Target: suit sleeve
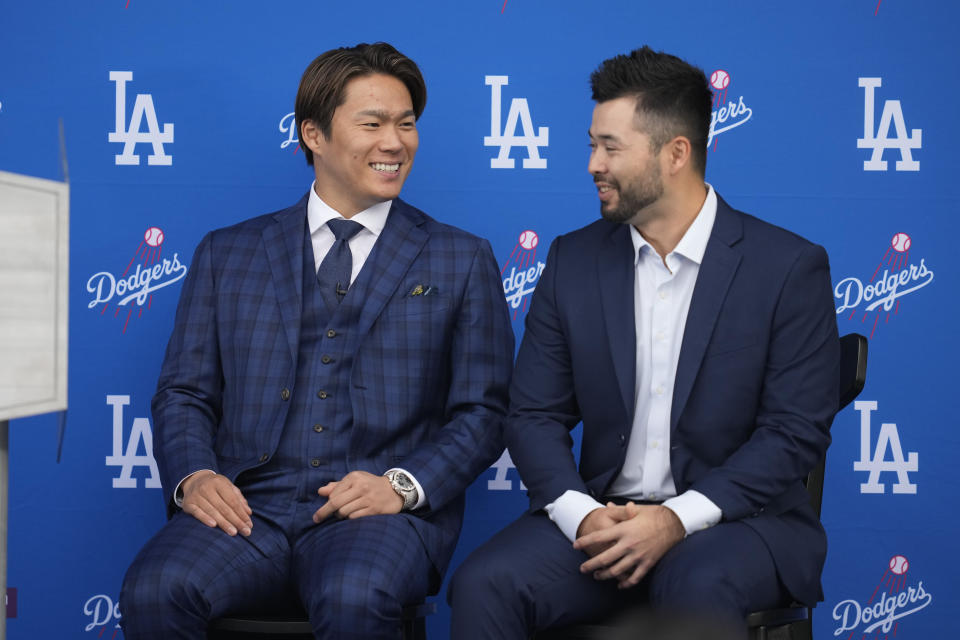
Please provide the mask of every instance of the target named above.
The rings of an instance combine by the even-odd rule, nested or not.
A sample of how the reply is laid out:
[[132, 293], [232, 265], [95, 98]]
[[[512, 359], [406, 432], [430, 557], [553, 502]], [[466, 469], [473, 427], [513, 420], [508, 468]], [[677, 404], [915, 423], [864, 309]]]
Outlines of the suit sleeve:
[[589, 495], [589, 490], [580, 475], [573, 454], [570, 432], [582, 419], [575, 394], [571, 357], [567, 338], [557, 304], [557, 284], [560, 265], [560, 238], [556, 238], [549, 250], [546, 267], [534, 293], [512, 381], [510, 410], [504, 428], [505, 440], [511, 456], [528, 490], [533, 510], [542, 509], [569, 490]]
[[218, 470], [214, 446], [215, 434], [220, 421], [223, 378], [216, 329], [215, 304], [215, 287], [211, 262], [212, 235], [208, 234], [201, 242], [196, 251], [180, 297], [173, 330], [167, 349], [152, 404], [154, 439], [154, 454], [157, 461], [168, 511], [172, 511], [174, 503], [173, 491], [181, 480], [191, 473], [200, 469]]
[[436, 510], [462, 495], [469, 484], [501, 454], [503, 447], [501, 429], [508, 402], [507, 397], [514, 350], [514, 339], [497, 265], [490, 244], [484, 240], [478, 246], [474, 254], [452, 333], [449, 358], [450, 380], [445, 413], [451, 419], [401, 464], [422, 486], [431, 510]]
[[[740, 519], [764, 510], [777, 498], [800, 483], [822, 458], [830, 442], [829, 428], [838, 407], [839, 343], [827, 256], [822, 247], [810, 245], [798, 255], [784, 281], [772, 320], [769, 345], [754, 429], [749, 439], [730, 455], [722, 465], [713, 469], [690, 487], [706, 496], [721, 508], [725, 521]], [[805, 491], [796, 494], [805, 500]]]

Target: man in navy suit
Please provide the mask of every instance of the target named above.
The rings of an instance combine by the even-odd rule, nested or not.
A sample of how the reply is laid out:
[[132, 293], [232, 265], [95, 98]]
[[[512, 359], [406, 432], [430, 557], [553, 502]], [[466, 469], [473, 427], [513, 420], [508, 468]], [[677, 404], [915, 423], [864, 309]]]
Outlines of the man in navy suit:
[[419, 147], [416, 125], [427, 94], [417, 64], [386, 43], [333, 50], [321, 55], [305, 70], [295, 104], [300, 143], [315, 172], [313, 187], [295, 206], [207, 234], [197, 249], [183, 292], [153, 403], [155, 453], [171, 519], [137, 556], [126, 576], [120, 600], [126, 638], [205, 638], [208, 620], [236, 612], [251, 613], [301, 600], [317, 638], [399, 638], [401, 608], [438, 589], [463, 522], [464, 489], [502, 450], [500, 433], [513, 352], [513, 336], [495, 260], [488, 242], [438, 222], [397, 198]]
[[[712, 97], [703, 72], [676, 57], [645, 48], [604, 61], [591, 77], [594, 101], [589, 169], [597, 187], [602, 219], [555, 240], [533, 299], [511, 386], [511, 406], [504, 428], [508, 448], [531, 498], [531, 510], [472, 554], [454, 576], [450, 591], [454, 639], [521, 639], [540, 629], [602, 618], [631, 602], [719, 619], [745, 632], [745, 614], [796, 600], [809, 605], [821, 600], [820, 574], [826, 551], [826, 537], [801, 484], [830, 444], [829, 427], [837, 408], [839, 347], [827, 257], [822, 247], [729, 207], [704, 180]], [[574, 461], [569, 431], [583, 421], [580, 469]]]

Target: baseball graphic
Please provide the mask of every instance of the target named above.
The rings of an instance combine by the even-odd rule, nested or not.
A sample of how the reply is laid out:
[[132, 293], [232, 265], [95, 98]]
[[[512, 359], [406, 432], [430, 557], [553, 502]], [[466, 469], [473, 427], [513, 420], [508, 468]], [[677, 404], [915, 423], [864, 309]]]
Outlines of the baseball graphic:
[[144, 234], [144, 240], [150, 247], [157, 247], [162, 244], [164, 237], [162, 230], [156, 227], [149, 227]]
[[535, 248], [538, 243], [538, 236], [533, 230], [525, 230], [520, 235], [518, 241], [521, 247], [528, 250]]
[[909, 562], [903, 555], [895, 555], [890, 559], [889, 566], [892, 572], [897, 575], [902, 575], [906, 573], [909, 567]]
[[726, 89], [730, 81], [730, 76], [726, 71], [718, 69], [711, 74], [710, 83], [712, 87], [718, 90]]
[[909, 250], [911, 243], [911, 238], [906, 234], [901, 232], [894, 235], [891, 241], [891, 245], [894, 250], [901, 253]]

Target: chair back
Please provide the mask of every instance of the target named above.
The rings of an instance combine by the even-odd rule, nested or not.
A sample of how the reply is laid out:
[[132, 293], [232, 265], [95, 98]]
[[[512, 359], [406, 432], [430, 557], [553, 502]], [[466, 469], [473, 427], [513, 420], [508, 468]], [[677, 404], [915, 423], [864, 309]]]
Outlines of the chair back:
[[[841, 354], [839, 368], [838, 411], [843, 409], [857, 397], [864, 387], [866, 378], [868, 343], [867, 338], [857, 333], [844, 334], [840, 339]], [[825, 471], [825, 456], [816, 467], [809, 473], [806, 485], [812, 506], [819, 519], [821, 512], [822, 500]]]

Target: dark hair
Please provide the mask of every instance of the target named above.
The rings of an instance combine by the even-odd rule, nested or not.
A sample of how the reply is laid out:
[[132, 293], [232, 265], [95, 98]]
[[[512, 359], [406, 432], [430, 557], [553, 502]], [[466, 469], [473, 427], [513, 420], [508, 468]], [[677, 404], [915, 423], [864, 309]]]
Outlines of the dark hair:
[[623, 97], [635, 97], [639, 127], [650, 137], [654, 151], [658, 151], [664, 144], [677, 135], [683, 135], [691, 141], [693, 166], [705, 175], [707, 143], [711, 118], [713, 97], [703, 70], [669, 54], [654, 51], [647, 45], [626, 55], [619, 55], [603, 61], [590, 77], [593, 101], [603, 102]]
[[352, 47], [343, 47], [325, 52], [312, 61], [303, 73], [298, 90], [295, 105], [295, 117], [300, 146], [304, 152], [309, 165], [313, 165], [313, 155], [300, 135], [302, 122], [312, 120], [326, 139], [330, 137], [334, 111], [345, 101], [347, 84], [354, 78], [376, 74], [385, 74], [399, 79], [407, 88], [411, 96], [415, 117], [419, 118], [424, 109], [426, 101], [426, 86], [417, 64], [389, 44], [382, 42], [371, 44], [362, 43]]

